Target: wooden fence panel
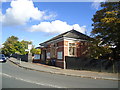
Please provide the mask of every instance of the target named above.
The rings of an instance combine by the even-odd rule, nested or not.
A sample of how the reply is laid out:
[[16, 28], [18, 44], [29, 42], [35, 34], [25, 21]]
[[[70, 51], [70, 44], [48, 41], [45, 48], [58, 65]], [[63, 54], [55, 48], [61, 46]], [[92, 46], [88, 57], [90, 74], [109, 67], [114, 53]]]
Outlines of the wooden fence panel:
[[66, 56], [65, 58], [66, 64], [66, 69], [82, 70], [88, 70], [100, 72], [105, 72], [116, 73], [120, 72], [120, 60], [116, 60], [116, 61], [109, 60], [95, 59], [88, 59], [77, 57], [70, 57]]

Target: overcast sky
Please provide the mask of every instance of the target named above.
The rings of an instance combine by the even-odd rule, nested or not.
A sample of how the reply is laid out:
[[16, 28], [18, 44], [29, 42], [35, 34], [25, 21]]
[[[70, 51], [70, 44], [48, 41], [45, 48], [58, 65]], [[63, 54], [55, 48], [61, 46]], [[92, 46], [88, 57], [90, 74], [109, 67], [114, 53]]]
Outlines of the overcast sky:
[[[87, 33], [89, 36], [92, 29], [92, 28], [91, 24], [93, 23], [91, 19], [93, 18], [93, 16], [95, 13], [99, 8], [99, 3], [97, 2], [34, 2], [30, 0], [17, 0], [9, 2], [6, 2], [3, 0], [4, 2], [2, 2], [2, 7], [0, 10], [0, 23], [2, 23], [2, 43], [9, 37], [13, 35], [18, 37], [21, 40], [27, 40], [32, 41], [35, 46], [39, 46], [39, 43], [41, 43], [59, 34], [70, 30], [74, 28], [76, 30], [82, 33], [88, 32]], [[99, 0], [95, 0], [93, 1], [97, 1]], [[106, 0], [102, 0], [100, 1], [104, 1]]]

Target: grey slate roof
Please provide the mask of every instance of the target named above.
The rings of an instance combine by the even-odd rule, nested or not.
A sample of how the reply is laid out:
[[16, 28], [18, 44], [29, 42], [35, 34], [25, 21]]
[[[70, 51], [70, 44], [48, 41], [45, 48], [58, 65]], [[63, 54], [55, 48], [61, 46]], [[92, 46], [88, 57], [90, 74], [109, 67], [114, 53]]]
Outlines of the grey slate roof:
[[38, 45], [41, 45], [45, 43], [50, 42], [50, 41], [58, 39], [62, 37], [74, 38], [77, 39], [88, 40], [90, 37], [75, 30], [71, 30], [69, 31], [68, 31], [57, 36], [52, 38], [53, 39], [51, 39], [40, 44]]

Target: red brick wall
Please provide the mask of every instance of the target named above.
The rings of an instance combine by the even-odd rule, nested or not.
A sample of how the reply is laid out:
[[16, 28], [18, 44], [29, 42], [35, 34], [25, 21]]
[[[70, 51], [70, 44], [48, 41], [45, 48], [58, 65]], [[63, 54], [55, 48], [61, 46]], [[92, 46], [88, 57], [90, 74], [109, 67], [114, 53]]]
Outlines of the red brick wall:
[[59, 68], [64, 68], [64, 64], [63, 60], [57, 60], [56, 62], [56, 66], [61, 67]]
[[68, 41], [64, 41], [64, 57], [69, 55], [68, 52]]
[[[55, 55], [56, 59], [56, 66], [63, 68], [64, 66], [63, 60], [64, 60], [64, 45], [64, 41], [61, 41], [57, 43], [57, 46], [55, 46], [56, 50], [56, 57]], [[63, 56], [62, 54], [63, 58], [62, 56], [63, 59], [58, 59], [57, 58], [57, 52], [62, 52]], [[46, 48], [46, 53], [51, 52], [50, 51], [50, 48], [51, 44], [49, 44], [47, 50]], [[47, 60], [51, 60], [51, 58], [46, 58]], [[46, 55], [47, 55], [48, 54], [46, 54]]]
[[[56, 66], [63, 68], [64, 68], [64, 64], [65, 56], [69, 56], [69, 54], [68, 49], [69, 49], [68, 45], [69, 41], [60, 41], [59, 43], [58, 41], [56, 48], [55, 46], [56, 50]], [[87, 46], [88, 45], [85, 45], [83, 41], [81, 42], [76, 42], [76, 53], [77, 55], [75, 56], [80, 57], [82, 53], [83, 52], [86, 50]], [[63, 59], [57, 59], [57, 52], [62, 52], [63, 56], [62, 54], [63, 58], [62, 56]], [[50, 44], [48, 49], [47, 47], [47, 49], [46, 53], [49, 52], [50, 52]], [[46, 60], [52, 60], [50, 59], [52, 58], [48, 59]], [[84, 45], [81, 44], [82, 42], [83, 44]]]
[[[64, 61], [64, 41], [59, 42], [57, 44], [58, 45], [57, 47], [59, 48], [57, 48], [57, 52], [56, 52], [57, 53], [57, 52], [62, 52], [62, 55], [63, 57], [62, 57], [63, 59], [58, 59], [56, 60], [56, 66], [63, 68], [64, 67], [63, 61]], [[58, 55], [56, 54], [56, 55]], [[57, 56], [56, 57], [57, 57]]]
[[49, 49], [48, 47], [46, 52], [50, 52], [50, 47]]
[[56, 44], [59, 46], [63, 46], [64, 42], [65, 41], [61, 41]]
[[86, 54], [82, 54], [87, 50], [88, 44], [87, 42], [82, 42], [84, 41], [77, 43], [77, 55], [78, 57], [83, 56]]
[[76, 46], [77, 50], [77, 57], [80, 57], [81, 55], [81, 43], [79, 42], [78, 41]]

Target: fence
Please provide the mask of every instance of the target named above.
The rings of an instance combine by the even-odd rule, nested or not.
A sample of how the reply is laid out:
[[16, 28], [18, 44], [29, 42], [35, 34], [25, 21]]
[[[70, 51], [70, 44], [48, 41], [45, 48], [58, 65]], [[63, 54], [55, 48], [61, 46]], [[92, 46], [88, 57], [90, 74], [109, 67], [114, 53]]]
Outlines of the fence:
[[88, 70], [101, 72], [105, 72], [116, 73], [120, 72], [120, 60], [113, 61], [111, 60], [95, 59], [91, 59], [76, 57], [70, 57], [66, 56], [65, 58], [66, 62], [66, 69], [70, 69], [81, 70]]
[[19, 61], [21, 58], [21, 61], [30, 62], [28, 61], [32, 62], [31, 58], [32, 60], [32, 55], [27, 54], [29, 55], [25, 55], [13, 54], [12, 57], [17, 58]]

